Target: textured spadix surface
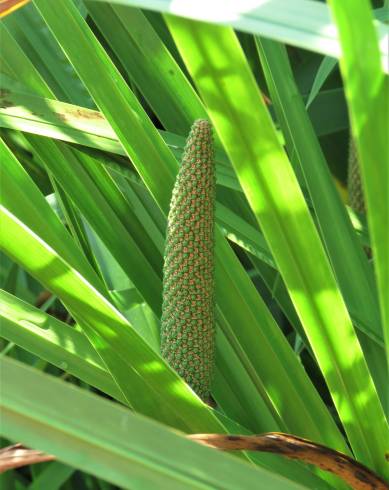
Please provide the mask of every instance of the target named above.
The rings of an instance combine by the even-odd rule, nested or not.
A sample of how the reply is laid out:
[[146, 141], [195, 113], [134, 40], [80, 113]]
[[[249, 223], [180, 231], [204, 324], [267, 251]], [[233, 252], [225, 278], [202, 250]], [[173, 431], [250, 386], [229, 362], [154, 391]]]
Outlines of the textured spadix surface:
[[162, 355], [204, 401], [208, 401], [214, 361], [215, 338], [214, 313], [214, 219], [215, 197], [215, 173], [211, 124], [206, 120], [197, 120], [193, 125], [187, 141], [180, 168], [173, 191], [169, 214], [165, 250], [163, 290], [163, 307], [161, 327], [161, 349]]
[[357, 150], [354, 140], [350, 138], [349, 150], [348, 171], [348, 184], [349, 204], [353, 210], [359, 213], [364, 213], [366, 212], [360, 171]]

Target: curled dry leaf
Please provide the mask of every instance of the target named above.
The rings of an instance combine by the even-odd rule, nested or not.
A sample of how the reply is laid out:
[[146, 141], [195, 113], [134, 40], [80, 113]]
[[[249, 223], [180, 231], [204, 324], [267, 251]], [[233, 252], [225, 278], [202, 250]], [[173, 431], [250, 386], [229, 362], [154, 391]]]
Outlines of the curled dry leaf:
[[274, 432], [258, 435], [245, 436], [237, 435], [201, 434], [188, 435], [189, 438], [207, 446], [223, 450], [239, 450], [268, 452], [278, 454], [290, 459], [296, 459], [337, 475], [355, 490], [389, 490], [388, 484], [368, 468], [344, 454], [327, 447], [293, 435]]
[[0, 449], [0, 473], [3, 473], [8, 470], [28, 465], [33, 464], [50, 461], [54, 460], [56, 458], [52, 455], [50, 455], [40, 451], [39, 450], [29, 449], [25, 447], [22, 444], [18, 443], [13, 445]]

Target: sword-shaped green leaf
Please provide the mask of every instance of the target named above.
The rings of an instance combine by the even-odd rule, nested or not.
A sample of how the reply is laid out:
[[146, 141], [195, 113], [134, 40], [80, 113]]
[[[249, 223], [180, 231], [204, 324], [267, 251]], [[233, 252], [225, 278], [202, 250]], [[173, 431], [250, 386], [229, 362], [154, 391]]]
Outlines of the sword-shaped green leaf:
[[384, 456], [389, 431], [384, 414], [349, 316], [302, 193], [287, 157], [276, 136], [273, 124], [233, 30], [169, 16], [167, 22], [183, 58], [206, 104], [214, 126], [235, 168], [243, 189], [256, 216], [293, 301], [313, 350], [330, 390], [336, 407], [357, 458], [384, 474], [388, 471]]

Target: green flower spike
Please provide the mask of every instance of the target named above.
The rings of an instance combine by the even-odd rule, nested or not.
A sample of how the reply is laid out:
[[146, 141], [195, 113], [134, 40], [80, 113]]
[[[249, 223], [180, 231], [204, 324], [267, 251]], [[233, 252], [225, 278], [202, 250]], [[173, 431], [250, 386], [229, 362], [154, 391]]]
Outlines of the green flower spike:
[[352, 137], [350, 137], [349, 151], [348, 168], [348, 185], [349, 205], [355, 212], [360, 213], [366, 213], [360, 170], [359, 163], [356, 146], [354, 141]]
[[168, 219], [163, 278], [163, 300], [161, 326], [161, 351], [164, 358], [205, 402], [210, 401], [210, 387], [214, 363], [215, 339], [214, 300], [214, 241], [215, 173], [211, 124], [206, 120], [196, 120], [192, 127], [186, 145], [173, 191]]

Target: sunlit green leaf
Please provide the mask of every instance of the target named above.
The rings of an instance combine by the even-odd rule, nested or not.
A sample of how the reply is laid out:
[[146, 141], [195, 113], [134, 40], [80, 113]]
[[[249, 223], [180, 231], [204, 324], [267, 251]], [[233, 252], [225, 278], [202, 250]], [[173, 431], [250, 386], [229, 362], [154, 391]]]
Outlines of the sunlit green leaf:
[[[212, 121], [237, 172], [242, 186], [262, 228], [263, 232], [286, 284], [329, 388], [353, 449], [359, 459], [383, 472], [387, 471], [383, 456], [389, 430], [373, 383], [347, 311], [301, 191], [286, 155], [279, 143], [270, 118], [233, 31], [228, 28], [222, 28], [169, 16], [167, 20], [178, 47], [207, 105]], [[373, 445], [371, 433], [375, 434]]]

